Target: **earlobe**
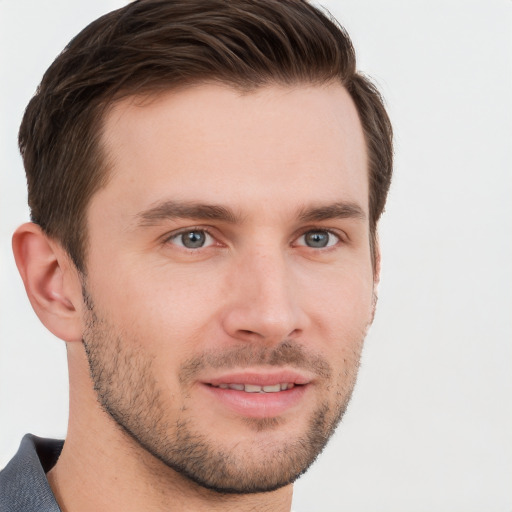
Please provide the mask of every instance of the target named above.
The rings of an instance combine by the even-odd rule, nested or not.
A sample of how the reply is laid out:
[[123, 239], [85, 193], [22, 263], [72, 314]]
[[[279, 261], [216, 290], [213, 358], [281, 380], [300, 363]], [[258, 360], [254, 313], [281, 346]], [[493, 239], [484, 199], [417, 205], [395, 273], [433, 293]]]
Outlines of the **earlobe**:
[[82, 336], [81, 307], [81, 287], [78, 274], [66, 253], [59, 244], [45, 235], [39, 226], [33, 223], [26, 223], [19, 227], [14, 234], [12, 241], [14, 256], [30, 302], [35, 312], [41, 321], [53, 334], [66, 341], [80, 341]]

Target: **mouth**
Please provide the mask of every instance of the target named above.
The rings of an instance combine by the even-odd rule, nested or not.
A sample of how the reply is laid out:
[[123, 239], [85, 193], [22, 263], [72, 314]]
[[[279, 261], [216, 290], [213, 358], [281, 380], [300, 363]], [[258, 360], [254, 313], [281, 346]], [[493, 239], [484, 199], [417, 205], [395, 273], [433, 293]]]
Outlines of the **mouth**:
[[242, 391], [248, 393], [275, 393], [292, 389], [295, 387], [295, 384], [291, 382], [284, 382], [271, 385], [262, 385], [235, 383], [222, 383], [217, 385], [209, 384], [213, 387], [224, 389], [229, 389], [238, 391]]
[[202, 387], [208, 394], [210, 407], [217, 405], [237, 415], [248, 418], [263, 418], [278, 417], [290, 412], [301, 404], [304, 396], [310, 386], [312, 380], [309, 376], [290, 371], [286, 372], [281, 371], [277, 373], [251, 372], [244, 372], [223, 376], [204, 382]]

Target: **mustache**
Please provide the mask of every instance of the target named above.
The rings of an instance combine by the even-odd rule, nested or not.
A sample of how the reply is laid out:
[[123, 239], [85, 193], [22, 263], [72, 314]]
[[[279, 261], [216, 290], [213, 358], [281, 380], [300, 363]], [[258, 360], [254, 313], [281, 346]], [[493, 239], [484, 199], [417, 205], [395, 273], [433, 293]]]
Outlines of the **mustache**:
[[288, 366], [298, 369], [310, 371], [322, 378], [329, 379], [332, 374], [331, 365], [322, 357], [306, 349], [294, 340], [285, 340], [273, 347], [255, 346], [250, 344], [246, 344], [221, 351], [217, 350], [205, 352], [197, 356], [192, 357], [184, 362], [181, 366], [178, 374], [179, 382], [185, 383], [195, 379], [201, 373], [208, 369], [232, 369], [236, 367], [265, 366], [283, 367]]

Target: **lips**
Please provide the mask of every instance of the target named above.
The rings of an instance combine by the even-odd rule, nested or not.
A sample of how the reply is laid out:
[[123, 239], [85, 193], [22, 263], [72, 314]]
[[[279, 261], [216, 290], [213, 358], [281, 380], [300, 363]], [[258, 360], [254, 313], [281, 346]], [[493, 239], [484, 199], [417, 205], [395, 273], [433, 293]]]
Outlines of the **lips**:
[[306, 372], [300, 372], [293, 370], [269, 371], [247, 370], [245, 371], [232, 373], [205, 379], [203, 382], [215, 387], [222, 387], [234, 385], [253, 386], [259, 386], [262, 388], [270, 386], [283, 385], [303, 385], [307, 384], [313, 380], [313, 376]]
[[293, 383], [278, 383], [274, 385], [265, 385], [263, 386], [251, 384], [232, 383], [230, 384], [222, 383], [217, 386], [213, 387], [218, 387], [222, 389], [230, 389], [239, 391], [243, 391], [247, 393], [273, 393], [287, 390], [292, 388], [296, 385]]
[[281, 416], [299, 404], [311, 381], [311, 376], [292, 371], [267, 372], [247, 371], [213, 378], [203, 382], [203, 389], [223, 407], [227, 407], [232, 412], [244, 417], [257, 418], [264, 418]]

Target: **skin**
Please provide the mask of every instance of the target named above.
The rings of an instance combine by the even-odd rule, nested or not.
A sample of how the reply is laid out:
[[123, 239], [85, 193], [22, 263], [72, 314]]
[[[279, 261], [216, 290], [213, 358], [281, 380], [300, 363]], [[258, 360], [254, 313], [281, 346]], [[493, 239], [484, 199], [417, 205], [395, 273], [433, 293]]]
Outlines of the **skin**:
[[[273, 84], [245, 94], [223, 85], [207, 84], [145, 98], [128, 98], [116, 104], [106, 116], [102, 138], [112, 173], [106, 186], [92, 197], [87, 216], [89, 240], [86, 277], [80, 276], [58, 243], [45, 237], [33, 223], [20, 227], [13, 239], [14, 252], [32, 305], [47, 328], [67, 342], [70, 379], [70, 423], [62, 456], [47, 477], [63, 511], [263, 510], [284, 511], [291, 509], [292, 480], [310, 464], [333, 431], [348, 402], [355, 381], [364, 337], [373, 317], [378, 266], [372, 266], [369, 239], [367, 162], [362, 128], [349, 94], [339, 85], [282, 87]], [[230, 395], [248, 397], [234, 402], [211, 384], [243, 379], [269, 383], [284, 379], [297, 385], [282, 403], [273, 396], [235, 392]], [[185, 455], [185, 476], [176, 469], [176, 446], [182, 443], [202, 447]], [[183, 232], [205, 241], [203, 246], [184, 248]], [[201, 463], [193, 467], [190, 454], [199, 456]]]

